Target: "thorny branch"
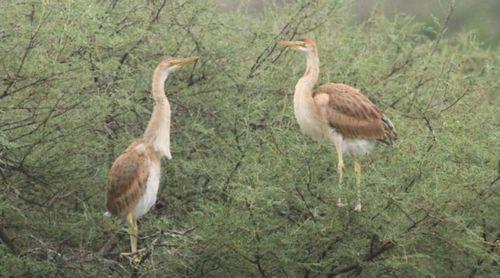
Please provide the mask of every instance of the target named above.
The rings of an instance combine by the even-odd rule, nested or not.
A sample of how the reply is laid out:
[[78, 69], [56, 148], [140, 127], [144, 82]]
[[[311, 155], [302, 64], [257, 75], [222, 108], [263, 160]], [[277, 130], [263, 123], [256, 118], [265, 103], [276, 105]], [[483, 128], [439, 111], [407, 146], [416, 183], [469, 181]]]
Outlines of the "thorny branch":
[[[18, 80], [18, 78], [22, 70], [31, 51], [35, 45], [35, 41], [45, 21], [48, 17], [50, 13], [44, 15], [40, 21], [36, 29], [32, 30], [27, 46], [25, 48], [18, 67], [13, 76], [10, 76], [10, 81], [7, 86], [2, 95], [0, 95], [0, 99], [1, 99], [12, 94], [10, 90]], [[36, 10], [35, 6], [33, 3], [30, 18], [33, 25]]]
[[[277, 39], [285, 37], [290, 40], [296, 37], [299, 33], [305, 33], [310, 32], [319, 28], [329, 21], [325, 19], [318, 22], [314, 22], [313, 26], [301, 26], [304, 24], [304, 20], [311, 17], [311, 15], [304, 11], [311, 6], [314, 1], [308, 1], [301, 5], [301, 6], [284, 26], [278, 34], [274, 36], [273, 43], [267, 46], [257, 57], [255, 62], [250, 68], [247, 79], [252, 79], [269, 58], [274, 54], [277, 47]], [[279, 50], [278, 54], [272, 59], [271, 64], [275, 63], [285, 52], [285, 48]], [[326, 19], [335, 11], [335, 7], [330, 7], [327, 13]], [[298, 32], [301, 27], [305, 28], [303, 32]]]
[[452, 15], [453, 15], [456, 4], [455, 1], [451, 1], [447, 15], [435, 40], [434, 41], [430, 52], [427, 54], [428, 58], [417, 82], [415, 86], [411, 89], [409, 94], [404, 95], [397, 99], [392, 102], [389, 106], [395, 109], [397, 104], [402, 100], [408, 97], [412, 97], [412, 102], [414, 102], [416, 96], [419, 88], [425, 84], [435, 79], [435, 77], [425, 77], [431, 61], [434, 55], [437, 50], [440, 43], [445, 34], [450, 20]]

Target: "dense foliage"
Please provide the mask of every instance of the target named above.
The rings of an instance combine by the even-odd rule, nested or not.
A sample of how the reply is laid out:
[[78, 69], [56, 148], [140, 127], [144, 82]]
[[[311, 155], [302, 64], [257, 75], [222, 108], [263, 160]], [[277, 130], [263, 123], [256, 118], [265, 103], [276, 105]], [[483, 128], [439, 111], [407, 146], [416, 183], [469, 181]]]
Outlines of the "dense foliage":
[[[452, 38], [443, 38], [448, 18], [441, 18], [433, 28], [401, 15], [388, 19], [375, 12], [366, 22], [354, 24], [343, 1], [302, 1], [281, 7], [268, 6], [261, 16], [219, 12], [204, 1], [181, 0], [169, 1], [7, 1], [0, 2], [0, 193], [0, 270], [3, 274], [40, 276], [48, 274], [66, 276], [124, 275], [230, 277], [244, 276], [333, 277], [337, 275], [389, 276], [493, 276], [499, 273], [499, 195], [498, 180], [499, 128], [498, 81], [499, 51], [482, 49], [472, 33], [464, 33]], [[321, 82], [342, 82], [359, 88], [389, 115], [396, 126], [400, 139], [395, 149], [381, 146], [363, 161], [363, 212], [334, 207], [337, 195], [354, 201], [354, 174], [352, 161], [347, 159], [347, 182], [342, 191], [337, 188], [336, 155], [329, 143], [317, 144], [300, 133], [292, 112], [293, 89], [305, 66], [304, 57], [276, 46], [277, 39], [294, 39], [308, 35], [318, 40], [321, 63]], [[159, 200], [154, 209], [139, 222], [140, 246], [147, 249], [140, 265], [134, 266], [118, 255], [129, 249], [128, 232], [122, 222], [103, 216], [106, 174], [115, 157], [136, 137], [140, 137], [148, 120], [153, 103], [150, 93], [151, 74], [157, 62], [167, 56], [187, 56], [195, 54], [204, 56], [200, 62], [177, 73], [167, 81], [167, 93], [173, 109], [172, 160], [164, 161]]]

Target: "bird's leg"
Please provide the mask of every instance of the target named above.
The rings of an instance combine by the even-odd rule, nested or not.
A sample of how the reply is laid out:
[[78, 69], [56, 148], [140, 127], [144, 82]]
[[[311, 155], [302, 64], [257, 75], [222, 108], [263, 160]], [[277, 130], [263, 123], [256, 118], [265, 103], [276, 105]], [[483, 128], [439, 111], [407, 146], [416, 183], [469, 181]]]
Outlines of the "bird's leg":
[[130, 212], [128, 216], [129, 220], [131, 233], [130, 235], [131, 247], [131, 251], [133, 254], [137, 253], [137, 239], [138, 233], [137, 220], [134, 218], [133, 217], [131, 213]]
[[361, 211], [362, 206], [361, 203], [361, 193], [360, 189], [361, 179], [361, 165], [357, 159], [355, 157], [354, 160], [354, 166], [356, 177], [356, 189], [357, 199], [356, 204], [354, 208], [355, 211]]
[[141, 260], [137, 250], [137, 246], [138, 230], [137, 221], [130, 212], [127, 216], [127, 220], [130, 230], [130, 236], [131, 252], [129, 253], [121, 253], [121, 256], [132, 256], [132, 262], [137, 263], [141, 262], [139, 261]]
[[[343, 177], [344, 167], [343, 156], [342, 145], [338, 146], [338, 144], [336, 144], [336, 146], [338, 157], [338, 178], [339, 194], [341, 194], [343, 182]], [[341, 207], [345, 205], [341, 202], [341, 198], [339, 195], [337, 202], [337, 207]]]

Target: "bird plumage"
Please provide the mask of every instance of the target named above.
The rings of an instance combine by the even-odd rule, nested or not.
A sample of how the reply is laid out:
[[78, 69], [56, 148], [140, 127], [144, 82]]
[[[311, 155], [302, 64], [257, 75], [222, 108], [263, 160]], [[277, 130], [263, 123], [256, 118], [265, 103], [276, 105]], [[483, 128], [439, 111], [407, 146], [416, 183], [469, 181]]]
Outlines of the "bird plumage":
[[[344, 169], [343, 154], [348, 153], [354, 157], [355, 163], [357, 194], [358, 199], [354, 210], [361, 211], [360, 190], [361, 166], [356, 159], [357, 155], [369, 153], [374, 147], [377, 140], [392, 144], [397, 138], [394, 126], [387, 116], [365, 96], [356, 89], [345, 84], [333, 83], [323, 84], [317, 91], [312, 90], [319, 78], [319, 58], [315, 40], [306, 38], [298, 41], [282, 41], [278, 43], [284, 46], [296, 50], [305, 54], [307, 63], [306, 70], [295, 86], [294, 101], [294, 113], [302, 132], [317, 140], [326, 139], [333, 143], [337, 151], [338, 157], [337, 167], [339, 176], [338, 186], [341, 190], [343, 179], [343, 173]], [[340, 196], [337, 202], [337, 206], [343, 206]]]
[[170, 120], [171, 112], [169, 103], [164, 90], [165, 82], [171, 71], [197, 61], [198, 56], [187, 58], [168, 58], [159, 63], [154, 72], [152, 83], [152, 93], [155, 103], [152, 114], [142, 138], [133, 142], [114, 162], [109, 172], [106, 199], [106, 205], [108, 212], [128, 222], [131, 230], [130, 236], [132, 253], [126, 255], [137, 254], [137, 235], [138, 231], [136, 220], [149, 211], [156, 201], [161, 175], [161, 157], [171, 158], [170, 143]]
[[327, 94], [328, 102], [316, 102], [321, 106], [320, 110], [324, 111], [329, 126], [333, 128], [346, 139], [370, 139], [381, 140], [392, 144], [397, 138], [393, 125], [383, 113], [365, 96], [356, 89], [347, 85], [338, 83], [329, 83], [320, 86], [313, 96], [315, 100], [321, 98], [323, 94]]
[[150, 183], [152, 167], [159, 168], [160, 159], [151, 145], [147, 145], [141, 140], [137, 140], [128, 147], [114, 162], [109, 172], [108, 180], [107, 199], [106, 206], [108, 211], [112, 214], [122, 219], [126, 219], [127, 214], [131, 211], [136, 219], [142, 216], [148, 210], [135, 211], [148, 188], [155, 185]]

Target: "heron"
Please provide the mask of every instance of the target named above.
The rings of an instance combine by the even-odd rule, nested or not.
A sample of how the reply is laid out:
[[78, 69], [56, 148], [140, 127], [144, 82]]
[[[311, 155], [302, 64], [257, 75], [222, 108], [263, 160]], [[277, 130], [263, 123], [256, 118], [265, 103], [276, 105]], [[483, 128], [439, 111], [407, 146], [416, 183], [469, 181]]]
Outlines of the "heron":
[[[397, 139], [397, 135], [393, 123], [382, 111], [357, 89], [341, 83], [329, 83], [319, 86], [317, 90], [313, 89], [319, 78], [319, 58], [315, 40], [309, 38], [305, 38], [297, 41], [278, 41], [280, 45], [305, 54], [307, 65], [305, 72], [296, 84], [293, 102], [294, 106], [294, 114], [302, 132], [316, 140], [326, 140], [334, 145], [338, 156], [338, 164], [337, 162], [339, 194], [342, 189], [344, 170], [344, 162], [343, 157], [344, 153], [350, 154], [354, 161], [354, 167], [356, 178], [356, 193], [357, 199], [354, 207], [354, 211], [361, 211], [361, 165], [357, 157], [370, 153], [378, 140], [392, 146]], [[339, 195], [336, 204], [340, 208], [345, 205]]]
[[198, 55], [187, 58], [178, 58], [170, 57], [160, 62], [154, 71], [152, 82], [152, 95], [155, 103], [152, 114], [142, 138], [136, 140], [128, 146], [124, 152], [115, 160], [109, 172], [107, 189], [106, 206], [109, 213], [123, 220], [128, 224], [130, 232], [131, 253], [121, 253], [122, 256], [132, 256], [135, 261], [138, 257], [137, 243], [138, 233], [137, 219], [147, 213], [156, 201], [161, 175], [161, 157], [171, 159], [170, 138], [171, 111], [169, 102], [165, 94], [165, 82], [171, 72], [193, 63], [198, 60]]

